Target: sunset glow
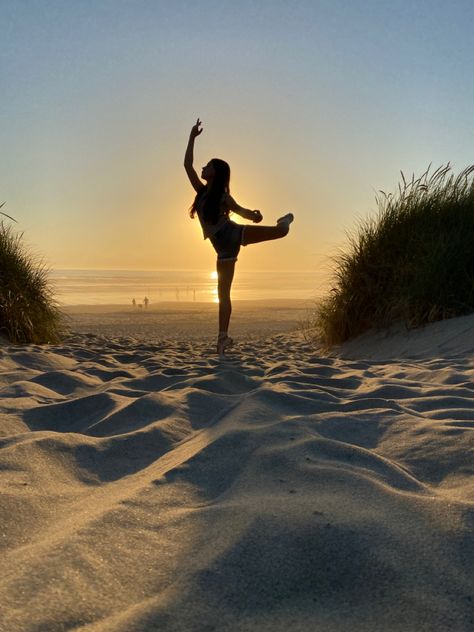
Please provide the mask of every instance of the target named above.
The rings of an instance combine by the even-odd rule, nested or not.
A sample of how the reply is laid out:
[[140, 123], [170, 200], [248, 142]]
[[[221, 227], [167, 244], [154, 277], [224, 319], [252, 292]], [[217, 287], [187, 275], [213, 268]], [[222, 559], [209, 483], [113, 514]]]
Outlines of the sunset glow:
[[262, 210], [265, 225], [291, 210], [296, 217], [289, 239], [241, 249], [238, 270], [312, 270], [316, 289], [328, 275], [329, 257], [345, 240], [345, 232], [375, 208], [375, 190], [394, 191], [401, 169], [407, 174], [451, 161], [458, 170], [472, 161], [473, 130], [471, 117], [474, 88], [465, 75], [473, 56], [471, 32], [474, 5], [467, 0], [445, 3], [396, 1], [388, 3], [302, 0], [294, 3], [243, 0], [237, 3], [137, 2], [105, 0], [99, 4], [45, 2], [3, 3], [0, 12], [3, 28], [1, 69], [3, 90], [4, 153], [0, 154], [4, 210], [17, 219], [25, 236], [53, 267], [147, 270], [213, 268], [216, 254], [188, 212], [195, 194], [183, 170], [183, 157], [190, 129], [199, 115], [204, 130], [195, 143], [194, 162], [197, 172], [214, 156], [227, 160], [231, 167], [231, 192], [243, 207]]

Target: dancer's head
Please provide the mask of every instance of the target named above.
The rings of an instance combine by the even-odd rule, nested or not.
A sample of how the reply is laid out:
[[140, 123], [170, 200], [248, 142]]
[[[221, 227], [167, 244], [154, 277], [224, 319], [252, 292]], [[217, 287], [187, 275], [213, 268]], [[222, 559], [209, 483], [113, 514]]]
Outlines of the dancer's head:
[[223, 191], [229, 189], [230, 175], [230, 168], [227, 162], [221, 159], [213, 158], [202, 169], [201, 177], [207, 182], [208, 189], [212, 188], [215, 186]]
[[207, 182], [212, 181], [216, 173], [216, 171], [212, 160], [210, 160], [206, 165], [202, 167], [201, 178]]

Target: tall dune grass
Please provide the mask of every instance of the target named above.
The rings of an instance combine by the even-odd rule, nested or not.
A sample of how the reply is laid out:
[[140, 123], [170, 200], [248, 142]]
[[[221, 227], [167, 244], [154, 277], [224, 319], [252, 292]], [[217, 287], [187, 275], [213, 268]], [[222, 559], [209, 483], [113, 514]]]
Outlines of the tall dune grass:
[[[53, 292], [48, 279], [48, 269], [40, 260], [27, 249], [23, 242], [23, 234], [16, 231], [1, 218], [0, 223], [0, 333], [4, 334], [13, 343], [53, 343], [59, 341], [63, 330], [61, 313], [54, 299]], [[13, 219], [1, 211], [0, 215]]]
[[311, 324], [318, 337], [328, 346], [341, 343], [370, 329], [388, 326], [396, 321], [403, 321], [410, 328], [441, 319], [467, 314], [474, 311], [474, 164], [455, 176], [449, 163], [430, 174], [430, 167], [420, 178], [407, 181], [401, 172], [402, 180], [395, 194], [380, 193], [376, 198], [378, 209], [376, 217], [363, 220], [349, 239], [347, 248], [334, 257], [334, 274], [333, 287], [329, 294], [318, 306]]

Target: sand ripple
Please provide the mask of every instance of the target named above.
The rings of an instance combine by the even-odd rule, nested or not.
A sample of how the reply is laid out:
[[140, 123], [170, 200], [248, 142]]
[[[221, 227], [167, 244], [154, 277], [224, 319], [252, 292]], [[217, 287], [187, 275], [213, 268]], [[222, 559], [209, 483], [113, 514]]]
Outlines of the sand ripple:
[[4, 632], [77, 631], [91, 632], [253, 630], [467, 631], [474, 625], [474, 486], [473, 482], [474, 414], [474, 356], [458, 352], [438, 358], [430, 354], [405, 360], [318, 355], [298, 334], [276, 335], [266, 339], [247, 339], [223, 362], [214, 357], [210, 339], [145, 341], [80, 334], [56, 347], [3, 347], [0, 359], [1, 533], [2, 558], [0, 631]]

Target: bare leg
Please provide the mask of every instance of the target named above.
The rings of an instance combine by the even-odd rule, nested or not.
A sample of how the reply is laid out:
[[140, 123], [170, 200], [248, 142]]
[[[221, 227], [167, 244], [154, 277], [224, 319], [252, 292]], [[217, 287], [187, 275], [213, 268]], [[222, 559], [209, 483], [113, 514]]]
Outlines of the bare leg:
[[289, 225], [293, 219], [292, 216], [290, 221], [278, 221], [275, 226], [262, 226], [246, 225], [243, 235], [242, 244], [244, 246], [255, 243], [282, 238], [288, 234], [289, 230]]
[[235, 261], [217, 261], [218, 288], [219, 308], [219, 333], [221, 334], [225, 332], [227, 335], [232, 308], [230, 296], [231, 287], [234, 275], [235, 265]]

